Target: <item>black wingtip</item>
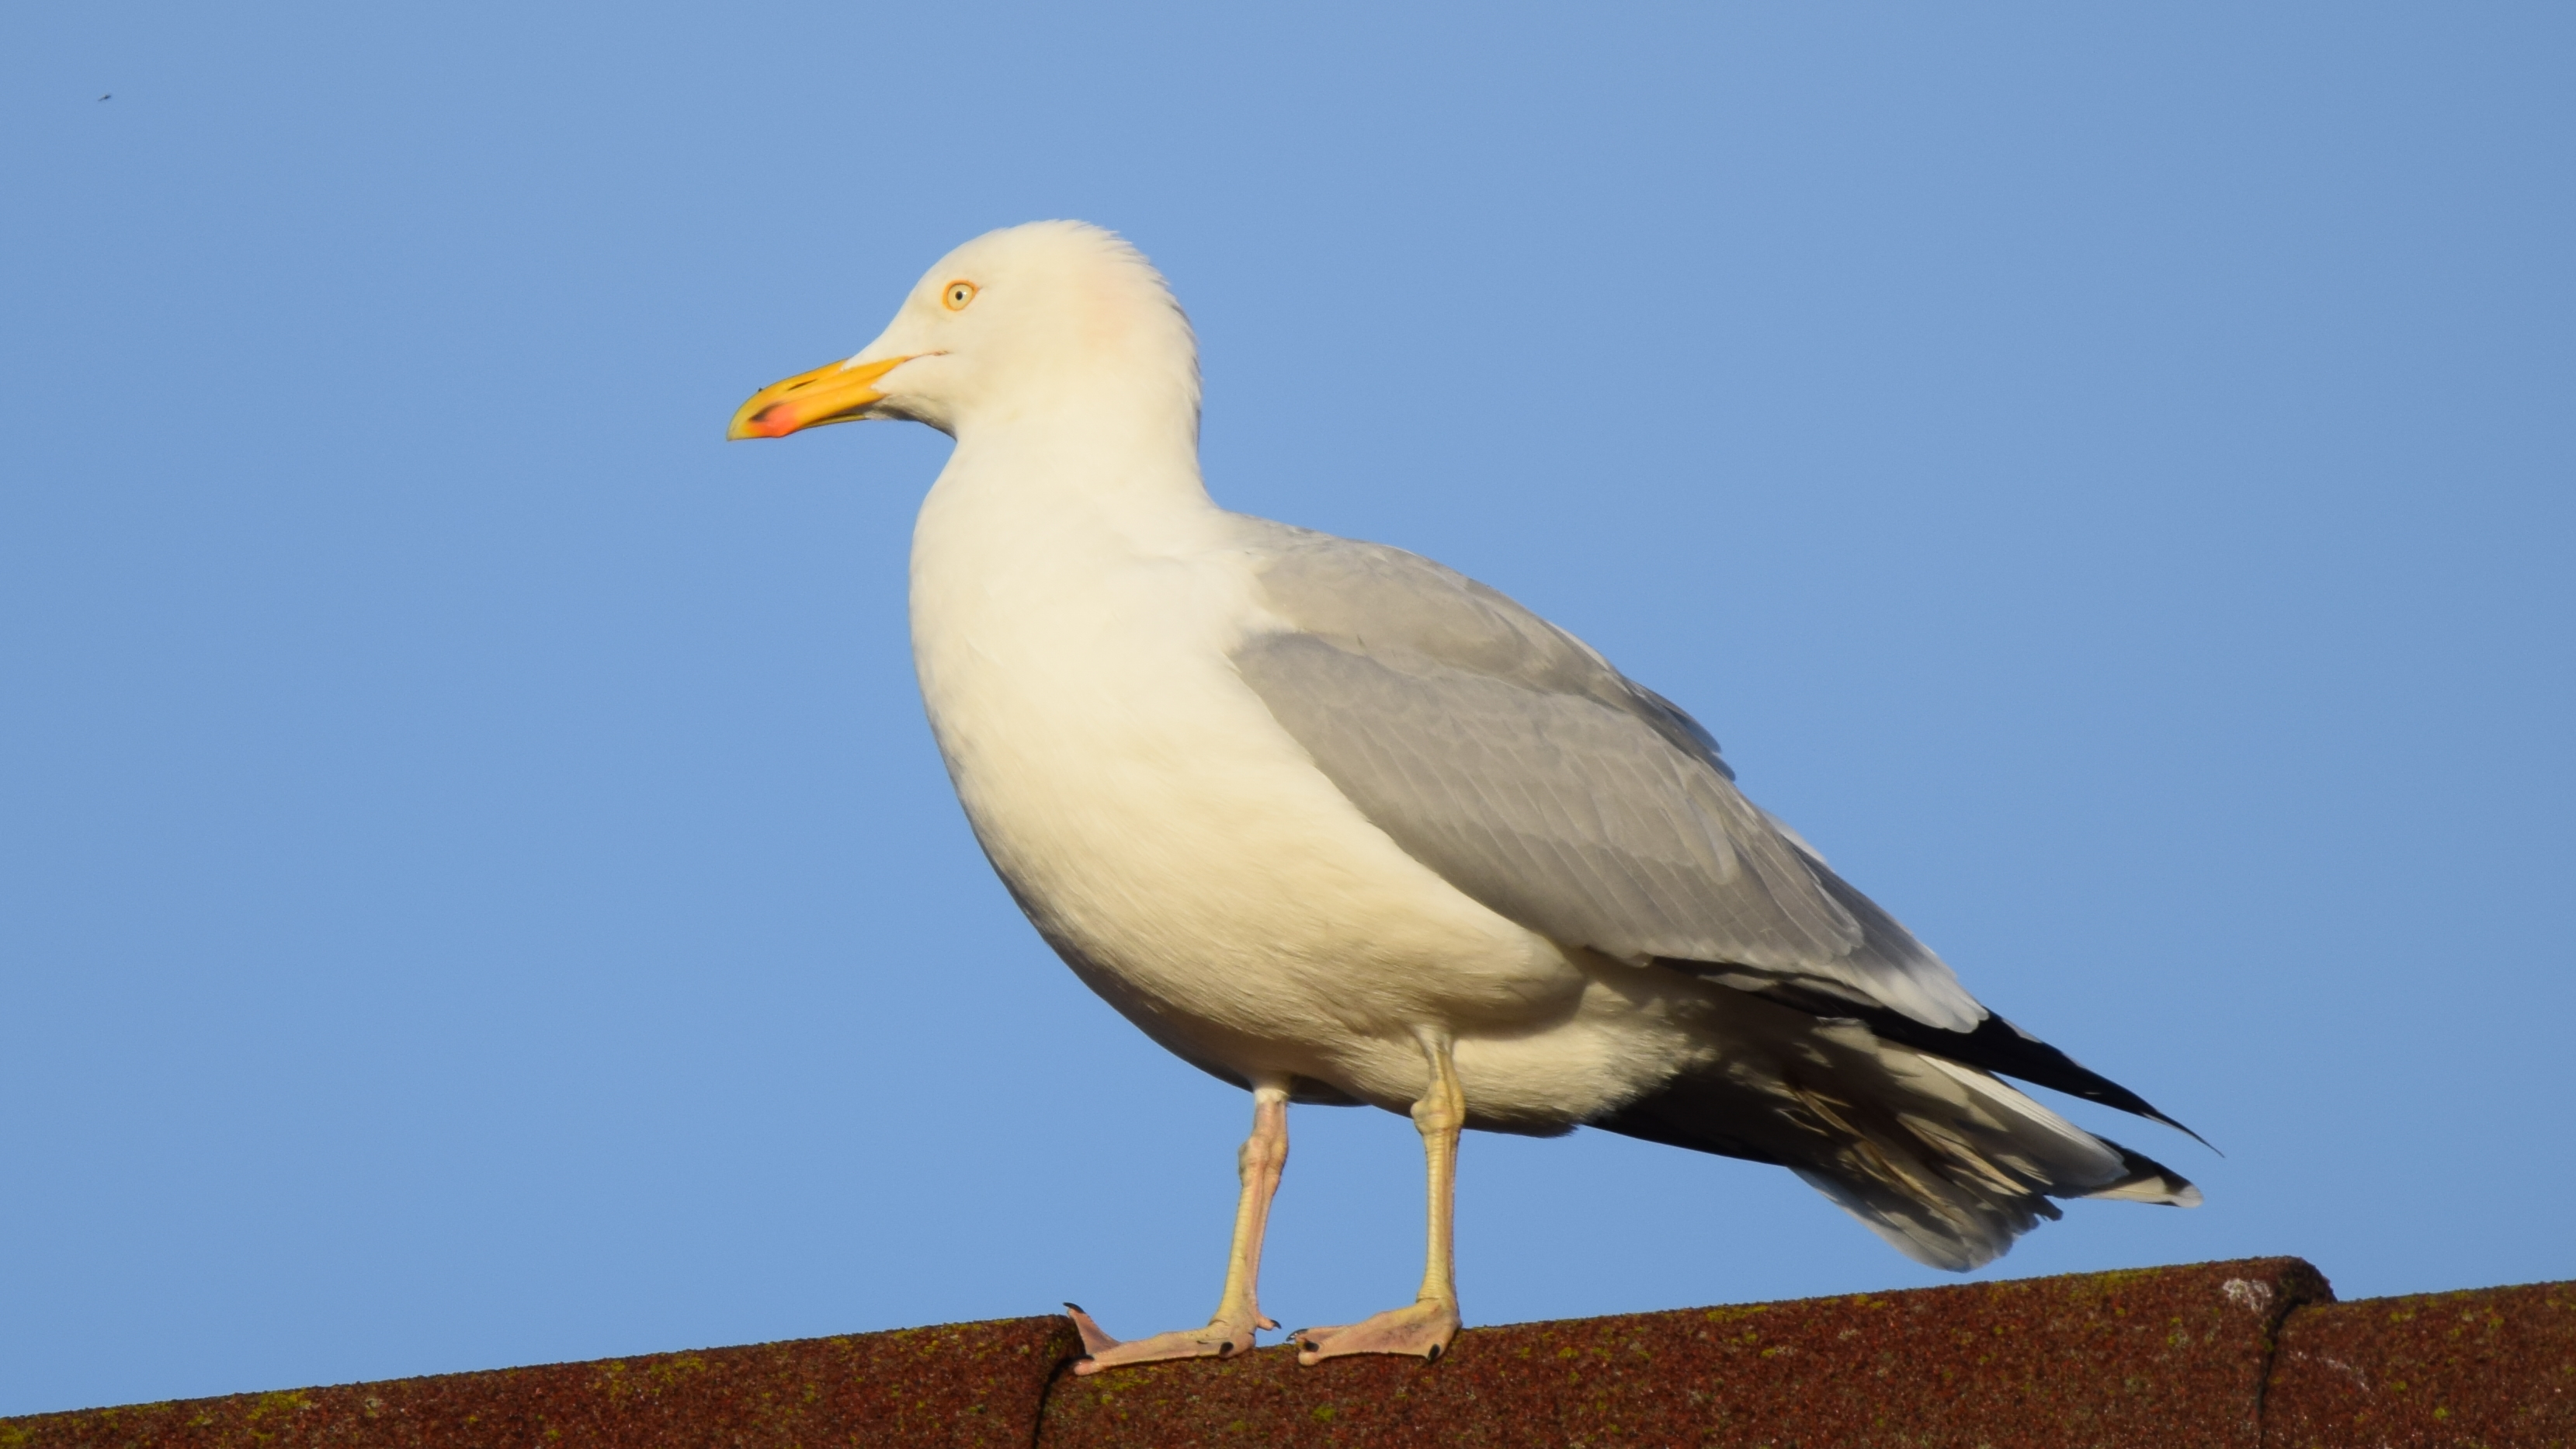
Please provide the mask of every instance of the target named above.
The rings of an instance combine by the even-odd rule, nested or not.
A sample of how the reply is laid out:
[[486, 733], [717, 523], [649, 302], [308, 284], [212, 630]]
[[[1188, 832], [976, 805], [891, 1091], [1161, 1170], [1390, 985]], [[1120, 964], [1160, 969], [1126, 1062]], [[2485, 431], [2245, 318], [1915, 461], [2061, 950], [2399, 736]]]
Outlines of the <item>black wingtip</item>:
[[2225, 1156], [2199, 1133], [2161, 1111], [2138, 1094], [2072, 1060], [2066, 1053], [1991, 1012], [1970, 1031], [1960, 1032], [1933, 1026], [1883, 1007], [1865, 1005], [1784, 984], [1754, 994], [1819, 1016], [1856, 1019], [1881, 1038], [1936, 1055], [1960, 1064], [2029, 1082], [2148, 1119], [2178, 1130], [2218, 1156]]
[[1883, 1013], [1904, 1024], [1887, 1030], [1875, 1018], [1864, 1018], [1875, 1033], [1968, 1065], [2014, 1077], [2136, 1115], [2180, 1131], [2211, 1151], [2218, 1150], [2197, 1132], [2157, 1108], [2135, 1092], [2079, 1064], [2060, 1049], [2027, 1032], [2005, 1018], [1991, 1012], [1972, 1032], [1954, 1033], [1916, 1023], [1895, 1013]]

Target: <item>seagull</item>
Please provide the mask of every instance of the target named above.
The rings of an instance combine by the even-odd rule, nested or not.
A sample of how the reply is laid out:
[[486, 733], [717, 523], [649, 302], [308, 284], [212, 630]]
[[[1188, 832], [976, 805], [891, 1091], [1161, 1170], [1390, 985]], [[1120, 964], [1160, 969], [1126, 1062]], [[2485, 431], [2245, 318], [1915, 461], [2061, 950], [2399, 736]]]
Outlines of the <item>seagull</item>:
[[1070, 1304], [1088, 1354], [1077, 1370], [1247, 1352], [1266, 1328], [1256, 1286], [1267, 1217], [1286, 1159], [1289, 1104], [1365, 1104], [1411, 1115], [1426, 1151], [1428, 1246], [1416, 1299], [1353, 1324], [1296, 1331], [1301, 1364], [1361, 1353], [1440, 1357], [1460, 1327], [1451, 1224], [1461, 1129], [1555, 1136], [1579, 1126], [1787, 1168], [1911, 1258], [1961, 1272], [1992, 1260], [2070, 1197], [2196, 1206], [2201, 1194], [2177, 1172], [2080, 1128], [1997, 1077], [2000, 1073], [2189, 1130], [1981, 1005], [1941, 959], [1744, 793], [1708, 730], [1578, 639], [1493, 589], [1416, 554], [1231, 512], [1211, 500], [1197, 459], [1201, 387], [1193, 330], [1161, 274], [1112, 231], [1045, 220], [969, 240], [926, 272], [879, 337], [852, 356], [760, 389], [732, 417], [729, 438], [769, 438], [860, 419], [914, 420], [949, 434], [955, 449], [920, 507], [910, 558], [910, 615], [917, 677], [938, 747], [975, 835], [1020, 908], [1073, 972], [1153, 1041], [1253, 1098], [1224, 1287], [1208, 1325], [1122, 1342]]

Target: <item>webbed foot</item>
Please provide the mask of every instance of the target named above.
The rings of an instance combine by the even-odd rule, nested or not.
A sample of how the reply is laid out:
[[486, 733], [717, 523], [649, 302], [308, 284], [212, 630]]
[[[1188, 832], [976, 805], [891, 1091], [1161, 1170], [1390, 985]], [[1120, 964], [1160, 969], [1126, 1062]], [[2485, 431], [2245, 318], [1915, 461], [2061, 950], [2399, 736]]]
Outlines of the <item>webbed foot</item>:
[[1435, 1362], [1444, 1354], [1461, 1326], [1456, 1304], [1426, 1297], [1406, 1307], [1382, 1312], [1353, 1325], [1298, 1330], [1292, 1337], [1298, 1348], [1300, 1365], [1312, 1365], [1325, 1359], [1356, 1354], [1389, 1354], [1418, 1356]]
[[1263, 1328], [1276, 1329], [1279, 1325], [1254, 1311], [1238, 1318], [1221, 1315], [1201, 1329], [1167, 1332], [1143, 1339], [1123, 1342], [1109, 1335], [1079, 1306], [1067, 1303], [1066, 1308], [1082, 1338], [1086, 1357], [1074, 1364], [1076, 1374], [1089, 1375], [1117, 1366], [1201, 1357], [1228, 1357], [1254, 1348], [1256, 1331]]

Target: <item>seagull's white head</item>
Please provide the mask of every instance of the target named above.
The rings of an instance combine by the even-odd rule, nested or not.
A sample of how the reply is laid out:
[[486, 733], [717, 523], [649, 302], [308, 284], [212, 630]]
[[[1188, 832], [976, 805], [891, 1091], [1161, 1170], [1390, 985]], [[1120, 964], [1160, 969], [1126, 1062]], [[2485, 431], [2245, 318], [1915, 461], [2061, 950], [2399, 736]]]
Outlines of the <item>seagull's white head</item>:
[[757, 392], [733, 415], [728, 438], [777, 437], [823, 424], [878, 418], [915, 419], [955, 436], [981, 427], [1052, 414], [1147, 410], [1185, 418], [1194, 435], [1200, 391], [1190, 326], [1161, 276], [1136, 249], [1112, 232], [1078, 221], [1042, 221], [991, 232], [962, 245], [925, 273], [882, 334], [851, 358], [781, 381]]

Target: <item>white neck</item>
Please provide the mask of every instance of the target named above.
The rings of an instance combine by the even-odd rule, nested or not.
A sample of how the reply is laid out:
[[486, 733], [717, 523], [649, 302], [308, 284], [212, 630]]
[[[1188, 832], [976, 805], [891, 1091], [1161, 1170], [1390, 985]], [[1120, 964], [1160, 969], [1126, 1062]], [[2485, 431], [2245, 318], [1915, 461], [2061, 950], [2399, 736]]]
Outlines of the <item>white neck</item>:
[[916, 544], [952, 523], [972, 530], [979, 551], [1012, 552], [1008, 540], [1023, 537], [1060, 546], [1073, 542], [1064, 533], [1116, 535], [1137, 551], [1155, 553], [1200, 536], [1216, 508], [1205, 489], [1198, 466], [1195, 410], [1185, 398], [1141, 399], [1129, 392], [1104, 406], [1058, 406], [974, 419], [959, 428], [957, 447], [924, 504]]
[[[976, 816], [995, 749], [1014, 754], [1059, 732], [1126, 718], [1157, 676], [1130, 674], [1164, 656], [1223, 662], [1222, 635], [1242, 609], [1210, 604], [1207, 564], [1227, 556], [1235, 524], [1202, 487], [1188, 415], [1132, 411], [1032, 416], [961, 429], [958, 446], [921, 507], [913, 538], [910, 595], [916, 668], [935, 731], [970, 813]], [[996, 722], [1030, 722], [1045, 726], [1000, 736]]]

